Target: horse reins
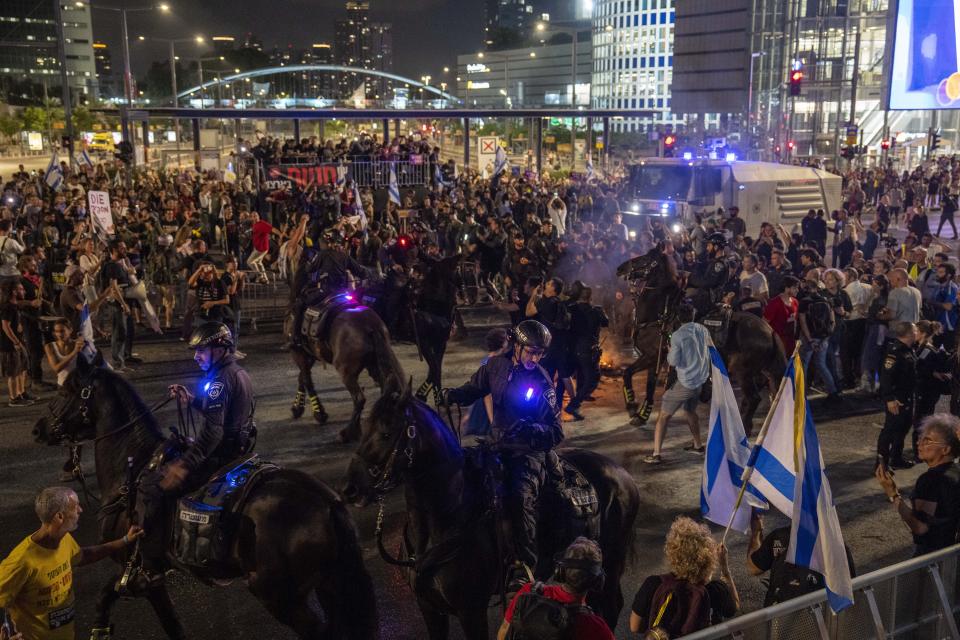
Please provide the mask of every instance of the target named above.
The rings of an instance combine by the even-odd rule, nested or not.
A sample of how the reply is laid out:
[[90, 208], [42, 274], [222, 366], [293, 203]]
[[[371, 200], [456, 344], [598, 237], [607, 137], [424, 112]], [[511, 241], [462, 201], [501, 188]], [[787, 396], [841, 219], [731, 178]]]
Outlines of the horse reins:
[[408, 465], [412, 466], [414, 459], [413, 442], [417, 435], [416, 426], [411, 423], [397, 435], [393, 449], [384, 466], [382, 471], [376, 466], [368, 467], [368, 473], [375, 478], [378, 478], [373, 487], [379, 504], [379, 508], [376, 520], [375, 535], [379, 554], [383, 560], [389, 564], [410, 568], [414, 567], [416, 563], [416, 557], [412, 555], [409, 560], [401, 560], [391, 556], [383, 544], [383, 526], [385, 510], [385, 497], [396, 485], [393, 481], [393, 475], [394, 467], [402, 445], [404, 436], [406, 436], [407, 442], [404, 453], [408, 461]]

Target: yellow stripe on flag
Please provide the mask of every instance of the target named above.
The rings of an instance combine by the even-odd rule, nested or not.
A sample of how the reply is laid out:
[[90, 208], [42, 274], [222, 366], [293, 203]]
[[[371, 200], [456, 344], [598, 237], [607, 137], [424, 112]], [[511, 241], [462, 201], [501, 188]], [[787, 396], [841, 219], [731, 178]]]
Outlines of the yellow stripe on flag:
[[799, 473], [800, 469], [800, 454], [803, 444], [803, 434], [805, 422], [805, 385], [803, 365], [799, 353], [794, 353], [794, 453], [795, 473]]

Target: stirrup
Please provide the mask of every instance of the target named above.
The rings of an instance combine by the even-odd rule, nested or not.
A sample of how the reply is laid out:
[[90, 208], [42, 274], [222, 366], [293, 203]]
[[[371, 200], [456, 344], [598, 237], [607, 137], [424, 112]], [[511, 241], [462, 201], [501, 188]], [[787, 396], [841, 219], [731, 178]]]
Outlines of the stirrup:
[[113, 625], [112, 624], [106, 627], [95, 627], [91, 628], [90, 636], [90, 640], [112, 640]]

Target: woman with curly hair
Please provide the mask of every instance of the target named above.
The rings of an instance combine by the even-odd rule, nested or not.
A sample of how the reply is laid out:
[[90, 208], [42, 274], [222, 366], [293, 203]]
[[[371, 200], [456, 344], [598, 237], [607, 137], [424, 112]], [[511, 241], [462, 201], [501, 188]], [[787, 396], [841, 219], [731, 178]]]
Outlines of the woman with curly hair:
[[[670, 569], [670, 573], [650, 576], [644, 581], [634, 599], [630, 619], [630, 630], [635, 633], [655, 632], [651, 637], [660, 638], [677, 637], [695, 632], [736, 614], [740, 606], [739, 596], [729, 570], [725, 546], [714, 541], [707, 526], [698, 523], [687, 517], [678, 517], [673, 523], [667, 535], [664, 551]], [[712, 574], [719, 568], [720, 580], [711, 581]]]

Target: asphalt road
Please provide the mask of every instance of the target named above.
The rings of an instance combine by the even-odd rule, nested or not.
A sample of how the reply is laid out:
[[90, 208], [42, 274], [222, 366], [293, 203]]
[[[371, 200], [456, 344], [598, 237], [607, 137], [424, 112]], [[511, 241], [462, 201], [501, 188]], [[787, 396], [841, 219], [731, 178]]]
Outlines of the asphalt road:
[[[645, 576], [666, 571], [662, 556], [663, 536], [676, 515], [698, 516], [701, 457], [680, 450], [688, 439], [682, 422], [672, 425], [664, 451], [665, 463], [657, 468], [644, 465], [640, 459], [651, 450], [652, 431], [628, 426], [618, 383], [605, 378], [598, 392], [598, 401], [586, 407], [587, 421], [567, 424], [567, 446], [587, 447], [609, 456], [634, 474], [642, 495], [641, 514], [637, 521], [638, 559], [621, 581], [628, 604]], [[244, 362], [256, 383], [260, 454], [270, 460], [305, 471], [335, 486], [345, 469], [351, 448], [335, 442], [335, 435], [350, 415], [349, 398], [331, 370], [316, 369], [319, 390], [332, 420], [321, 428], [306, 417], [292, 422], [288, 409], [295, 389], [295, 369], [288, 355], [277, 350], [278, 334], [244, 336], [242, 347], [249, 355]], [[882, 415], [818, 422], [823, 450], [846, 541], [861, 573], [906, 559], [911, 555], [911, 538], [872, 480], [873, 451]], [[27, 408], [0, 408], [0, 557], [5, 555], [37, 526], [31, 503], [38, 489], [56, 483], [66, 451], [33, 443], [30, 428], [45, 409], [38, 405]], [[273, 620], [239, 581], [228, 587], [209, 588], [185, 575], [170, 578], [171, 595], [191, 638], [293, 638], [292, 634]], [[366, 563], [376, 582], [381, 636], [392, 640], [425, 638], [425, 630], [402, 575], [379, 560], [373, 538], [375, 508], [350, 509], [361, 534]], [[170, 337], [134, 347], [147, 362], [130, 375], [137, 389], [149, 404], [161, 398], [168, 383], [191, 383], [198, 372], [183, 344]], [[115, 575], [116, 567], [107, 562], [76, 571], [79, 637], [87, 638], [98, 590]], [[121, 601], [113, 613], [119, 638], [155, 639], [165, 637], [146, 601]], [[481, 340], [485, 329], [476, 327], [464, 343], [452, 343], [447, 355], [445, 382], [450, 385], [465, 381], [481, 359]], [[746, 537], [733, 532], [728, 539], [733, 573], [747, 610], [759, 608], [765, 590], [760, 581], [748, 575], [743, 566]], [[386, 526], [388, 547], [394, 549], [404, 517], [399, 490], [388, 498]], [[415, 386], [425, 377], [425, 369], [410, 344], [395, 348]], [[92, 509], [83, 514], [77, 536], [81, 544], [95, 543], [95, 515]], [[616, 636], [625, 639], [629, 607], [624, 607]], [[363, 378], [370, 406], [378, 395], [373, 381]], [[898, 474], [902, 485], [910, 487], [920, 469]], [[781, 515], [769, 515], [767, 529], [787, 523]], [[467, 323], [506, 321], [470, 314]], [[501, 611], [490, 608], [491, 630], [497, 629]], [[173, 412], [160, 414], [164, 426], [177, 424]], [[708, 406], [701, 405], [701, 425], [705, 425]], [[462, 637], [455, 624], [453, 638]], [[86, 471], [94, 466], [87, 455]]]

